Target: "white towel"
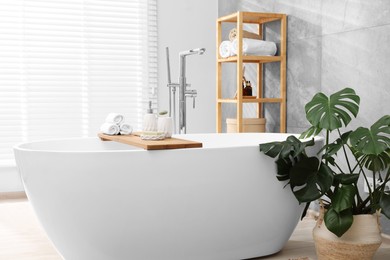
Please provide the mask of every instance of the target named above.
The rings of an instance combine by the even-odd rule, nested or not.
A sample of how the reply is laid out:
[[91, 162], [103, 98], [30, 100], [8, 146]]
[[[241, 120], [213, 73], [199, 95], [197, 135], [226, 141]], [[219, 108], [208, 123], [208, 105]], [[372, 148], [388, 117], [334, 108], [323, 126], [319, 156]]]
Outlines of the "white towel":
[[232, 42], [228, 41], [222, 41], [219, 47], [219, 53], [222, 58], [226, 58], [234, 55], [234, 53], [232, 51]]
[[109, 135], [117, 135], [119, 133], [120, 129], [118, 125], [114, 123], [103, 123], [105, 124], [101, 125], [100, 130], [102, 133]]
[[127, 135], [131, 134], [133, 129], [131, 125], [127, 123], [121, 123], [120, 128], [119, 126], [120, 130], [120, 134], [123, 135]]
[[[275, 55], [277, 51], [277, 47], [275, 43], [274, 42], [259, 40], [244, 38], [243, 39], [243, 43], [242, 50], [243, 48], [243, 53], [247, 55], [268, 56], [273, 56]], [[237, 55], [237, 51], [238, 43], [236, 38], [232, 43], [232, 52], [236, 55]]]
[[105, 122], [108, 123], [112, 123], [118, 125], [120, 125], [124, 120], [124, 116], [120, 114], [116, 113], [110, 113], [106, 118]]

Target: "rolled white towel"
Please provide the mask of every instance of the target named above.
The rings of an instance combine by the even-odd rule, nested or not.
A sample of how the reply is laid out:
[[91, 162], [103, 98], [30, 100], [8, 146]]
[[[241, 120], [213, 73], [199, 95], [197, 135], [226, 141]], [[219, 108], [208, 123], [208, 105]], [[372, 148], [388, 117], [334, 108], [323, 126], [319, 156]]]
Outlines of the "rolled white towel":
[[234, 53], [232, 51], [232, 42], [230, 41], [222, 41], [219, 47], [219, 53], [222, 58], [226, 58], [234, 55]]
[[117, 135], [120, 131], [120, 130], [119, 126], [114, 123], [105, 123], [101, 125], [100, 130], [103, 133], [109, 135]]
[[124, 121], [124, 116], [120, 114], [116, 113], [110, 113], [106, 118], [105, 122], [108, 123], [113, 123], [119, 125]]
[[[277, 51], [277, 47], [275, 43], [274, 42], [259, 40], [253, 39], [243, 38], [243, 46], [242, 44], [243, 53], [247, 55], [268, 56], [273, 56], [275, 55]], [[237, 55], [237, 51], [238, 45], [237, 39], [235, 39], [232, 43], [232, 52], [236, 55]]]
[[120, 134], [123, 135], [127, 135], [131, 134], [133, 129], [131, 125], [127, 123], [121, 123], [120, 128], [119, 126], [120, 130]]

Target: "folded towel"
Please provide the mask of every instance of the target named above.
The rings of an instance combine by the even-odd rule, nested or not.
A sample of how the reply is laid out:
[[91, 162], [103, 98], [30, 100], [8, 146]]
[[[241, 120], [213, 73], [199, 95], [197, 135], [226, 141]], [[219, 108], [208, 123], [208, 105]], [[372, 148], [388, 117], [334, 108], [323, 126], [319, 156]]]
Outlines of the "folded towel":
[[[245, 30], [243, 30], [243, 34], [242, 38], [256, 39], [260, 40], [262, 39], [260, 35], [258, 34], [253, 33]], [[234, 28], [229, 32], [229, 40], [232, 41], [237, 38], [237, 30], [238, 29]]]
[[222, 41], [219, 47], [219, 53], [222, 58], [226, 58], [234, 55], [232, 51], [232, 43], [229, 41]]
[[101, 125], [100, 130], [102, 133], [109, 135], [116, 135], [118, 134], [120, 130], [119, 126], [114, 123], [103, 123], [105, 124]]
[[[275, 55], [277, 51], [277, 47], [275, 43], [273, 42], [260, 40], [250, 39], [244, 38], [243, 41], [242, 50], [243, 48], [243, 53], [247, 55], [268, 56], [273, 56]], [[232, 52], [237, 55], [237, 51], [238, 43], [236, 38], [232, 43]]]
[[124, 121], [124, 116], [120, 114], [116, 113], [110, 113], [106, 118], [105, 122], [108, 123], [113, 123], [119, 125]]
[[121, 123], [120, 127], [119, 125], [120, 130], [120, 134], [123, 135], [127, 135], [131, 134], [133, 129], [131, 125], [127, 123]]

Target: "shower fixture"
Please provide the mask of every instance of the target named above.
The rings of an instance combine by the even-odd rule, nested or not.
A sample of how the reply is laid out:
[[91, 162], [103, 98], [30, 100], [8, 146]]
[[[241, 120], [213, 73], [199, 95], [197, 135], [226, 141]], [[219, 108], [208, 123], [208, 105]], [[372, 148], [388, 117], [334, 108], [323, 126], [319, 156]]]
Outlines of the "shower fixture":
[[[205, 52], [206, 48], [199, 48], [183, 51], [179, 53], [180, 63], [180, 70], [179, 83], [172, 83], [170, 75], [169, 50], [166, 46], [167, 66], [168, 77], [169, 97], [169, 116], [172, 116], [174, 120], [174, 133], [185, 134], [186, 132], [186, 123], [187, 119], [186, 112], [186, 97], [193, 98], [193, 108], [195, 108], [195, 99], [197, 96], [197, 91], [194, 89], [186, 89], [191, 86], [186, 81], [186, 56], [198, 54], [201, 55]], [[179, 98], [179, 120], [178, 131], [176, 125], [176, 98], [175, 96], [176, 92], [176, 88], [180, 89], [178, 94]]]

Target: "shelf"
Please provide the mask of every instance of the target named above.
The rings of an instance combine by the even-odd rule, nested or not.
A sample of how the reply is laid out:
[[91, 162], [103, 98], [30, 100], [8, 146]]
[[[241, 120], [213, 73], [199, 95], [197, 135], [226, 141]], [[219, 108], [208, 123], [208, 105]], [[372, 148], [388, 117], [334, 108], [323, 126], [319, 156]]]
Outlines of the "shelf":
[[[264, 13], [246, 12], [242, 12], [243, 16], [243, 23], [263, 24], [269, 22], [280, 20], [287, 15], [284, 14], [270, 13]], [[218, 22], [230, 22], [234, 23], [237, 22], [238, 12], [218, 18]]]
[[[278, 62], [282, 61], [282, 57], [280, 56], [243, 56], [242, 59], [243, 62], [248, 63], [261, 63]], [[238, 61], [238, 57], [236, 56], [230, 56], [232, 57], [224, 58], [220, 58], [219, 57], [218, 62], [236, 62]]]
[[[222, 104], [229, 103], [236, 106], [236, 114], [235, 119], [237, 120], [236, 129], [236, 133], [245, 132], [243, 121], [244, 103], [254, 104], [256, 108], [256, 118], [261, 120], [264, 116], [264, 103], [273, 103], [280, 106], [280, 132], [286, 132], [286, 93], [286, 77], [287, 71], [286, 67], [287, 28], [287, 15], [283, 14], [273, 13], [236, 12], [234, 13], [217, 19], [216, 50], [219, 50], [221, 44], [223, 40], [222, 35], [222, 28], [224, 23], [235, 23], [236, 35], [240, 51], [236, 56], [226, 58], [222, 58], [217, 51], [216, 57], [216, 130], [218, 133], [222, 132], [223, 117], [222, 112]], [[278, 46], [278, 56], [262, 56], [246, 55], [242, 54], [243, 37], [244, 35], [243, 30], [244, 24], [252, 24], [255, 30], [257, 26], [257, 38], [262, 39], [266, 39], [264, 24], [272, 21], [278, 21], [280, 24], [280, 43]], [[274, 98], [264, 97], [265, 90], [264, 69], [266, 63], [272, 63], [276, 61], [280, 71], [279, 76], [279, 95]], [[236, 64], [235, 76], [236, 82], [236, 95], [232, 98], [222, 98], [223, 94], [222, 88], [223, 70], [223, 63], [231, 63]], [[245, 96], [242, 89], [243, 79], [247, 80], [243, 74], [243, 68], [245, 63], [255, 64], [255, 75], [250, 75], [252, 79], [256, 84], [251, 97]]]
[[[281, 98], [243, 98], [242, 101], [244, 103], [280, 103], [284, 100]], [[230, 98], [226, 99], [218, 99], [217, 102], [220, 103], [237, 103], [238, 101], [238, 99]]]

